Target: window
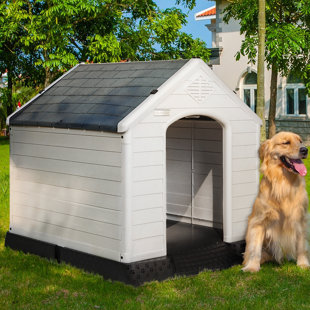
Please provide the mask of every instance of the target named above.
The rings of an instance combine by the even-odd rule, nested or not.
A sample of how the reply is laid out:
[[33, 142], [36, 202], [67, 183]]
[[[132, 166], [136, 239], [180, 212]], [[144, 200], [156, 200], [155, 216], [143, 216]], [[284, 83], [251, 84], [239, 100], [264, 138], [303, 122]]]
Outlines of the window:
[[242, 90], [242, 94], [243, 100], [254, 112], [256, 112], [257, 100], [257, 74], [254, 72], [253, 72], [246, 74], [246, 75], [243, 80]]
[[302, 80], [300, 78], [290, 74], [287, 78], [287, 82], [285, 91], [286, 99], [285, 98], [286, 106], [286, 114], [289, 115], [296, 115], [294, 116], [302, 115], [306, 115], [307, 113], [307, 92]]

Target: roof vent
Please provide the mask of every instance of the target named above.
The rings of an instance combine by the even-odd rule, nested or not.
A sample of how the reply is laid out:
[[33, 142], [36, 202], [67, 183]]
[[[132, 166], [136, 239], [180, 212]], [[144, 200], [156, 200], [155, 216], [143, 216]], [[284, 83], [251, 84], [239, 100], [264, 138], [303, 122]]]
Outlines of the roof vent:
[[201, 76], [196, 79], [187, 87], [187, 91], [196, 101], [200, 102], [204, 101], [204, 99], [214, 91], [214, 88], [212, 84], [206, 80]]

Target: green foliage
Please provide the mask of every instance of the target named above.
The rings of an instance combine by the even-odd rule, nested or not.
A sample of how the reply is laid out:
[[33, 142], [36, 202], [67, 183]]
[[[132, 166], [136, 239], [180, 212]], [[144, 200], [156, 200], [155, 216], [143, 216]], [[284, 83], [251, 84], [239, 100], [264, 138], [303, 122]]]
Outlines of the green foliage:
[[[141, 1], [127, 0], [118, 1], [106, 0], [71, 0], [67, 1], [57, 0], [44, 1], [30, 0], [23, 0], [15, 1], [7, 1], [0, 6], [0, 20], [5, 26], [0, 32], [0, 46], [9, 38], [18, 38], [18, 47], [22, 49], [20, 56], [31, 55], [33, 65], [45, 70], [46, 75], [45, 79], [52, 80], [59, 70], [67, 69], [80, 61], [111, 62], [129, 58], [133, 60], [158, 59], [159, 55], [166, 53], [170, 56], [179, 57], [177, 49], [181, 46], [188, 48], [194, 47], [197, 56], [208, 57], [205, 44], [198, 40], [192, 40], [191, 44], [184, 44], [184, 34], [179, 30], [186, 22], [186, 15], [176, 8], [161, 11], [152, 0]], [[193, 9], [195, 1], [184, 0], [177, 2]], [[161, 49], [158, 54], [154, 45]], [[184, 50], [184, 56], [188, 51]]]
[[4, 128], [6, 123], [6, 119], [8, 115], [7, 115], [8, 97], [8, 90], [5, 88], [0, 88], [0, 129]]
[[[275, 65], [279, 73], [286, 75], [290, 72], [303, 72], [303, 77], [308, 85], [310, 81], [309, 52], [310, 50], [310, 0], [266, 0], [266, 30], [265, 53], [265, 58], [268, 68]], [[239, 51], [235, 57], [239, 59], [241, 55], [248, 57], [250, 62], [256, 63], [258, 36], [258, 0], [236, 0], [229, 5], [225, 10], [225, 15], [224, 19], [226, 23], [232, 18], [240, 21], [240, 32], [246, 36]]]

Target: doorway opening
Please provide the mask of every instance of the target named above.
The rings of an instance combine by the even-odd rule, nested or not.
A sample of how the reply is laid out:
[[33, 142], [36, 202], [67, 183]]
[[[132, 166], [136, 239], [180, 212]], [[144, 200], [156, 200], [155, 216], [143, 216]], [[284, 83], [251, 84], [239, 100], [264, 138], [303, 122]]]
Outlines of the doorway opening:
[[223, 129], [220, 123], [213, 119], [205, 116], [190, 116], [179, 120], [170, 125], [167, 130], [166, 139], [166, 166], [167, 188], [167, 254], [172, 255], [183, 252], [187, 252], [195, 248], [210, 246], [223, 243]]

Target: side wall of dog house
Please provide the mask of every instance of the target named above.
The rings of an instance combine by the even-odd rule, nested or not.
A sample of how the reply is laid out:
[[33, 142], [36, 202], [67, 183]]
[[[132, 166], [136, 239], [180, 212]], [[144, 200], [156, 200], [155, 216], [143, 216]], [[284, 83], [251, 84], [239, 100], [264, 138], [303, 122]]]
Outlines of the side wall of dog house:
[[11, 169], [10, 184], [11, 201], [10, 232], [111, 259], [119, 261], [123, 243], [122, 177], [122, 139], [120, 135], [107, 133], [78, 130], [28, 127], [21, 127], [13, 126], [10, 132], [10, 165]]

